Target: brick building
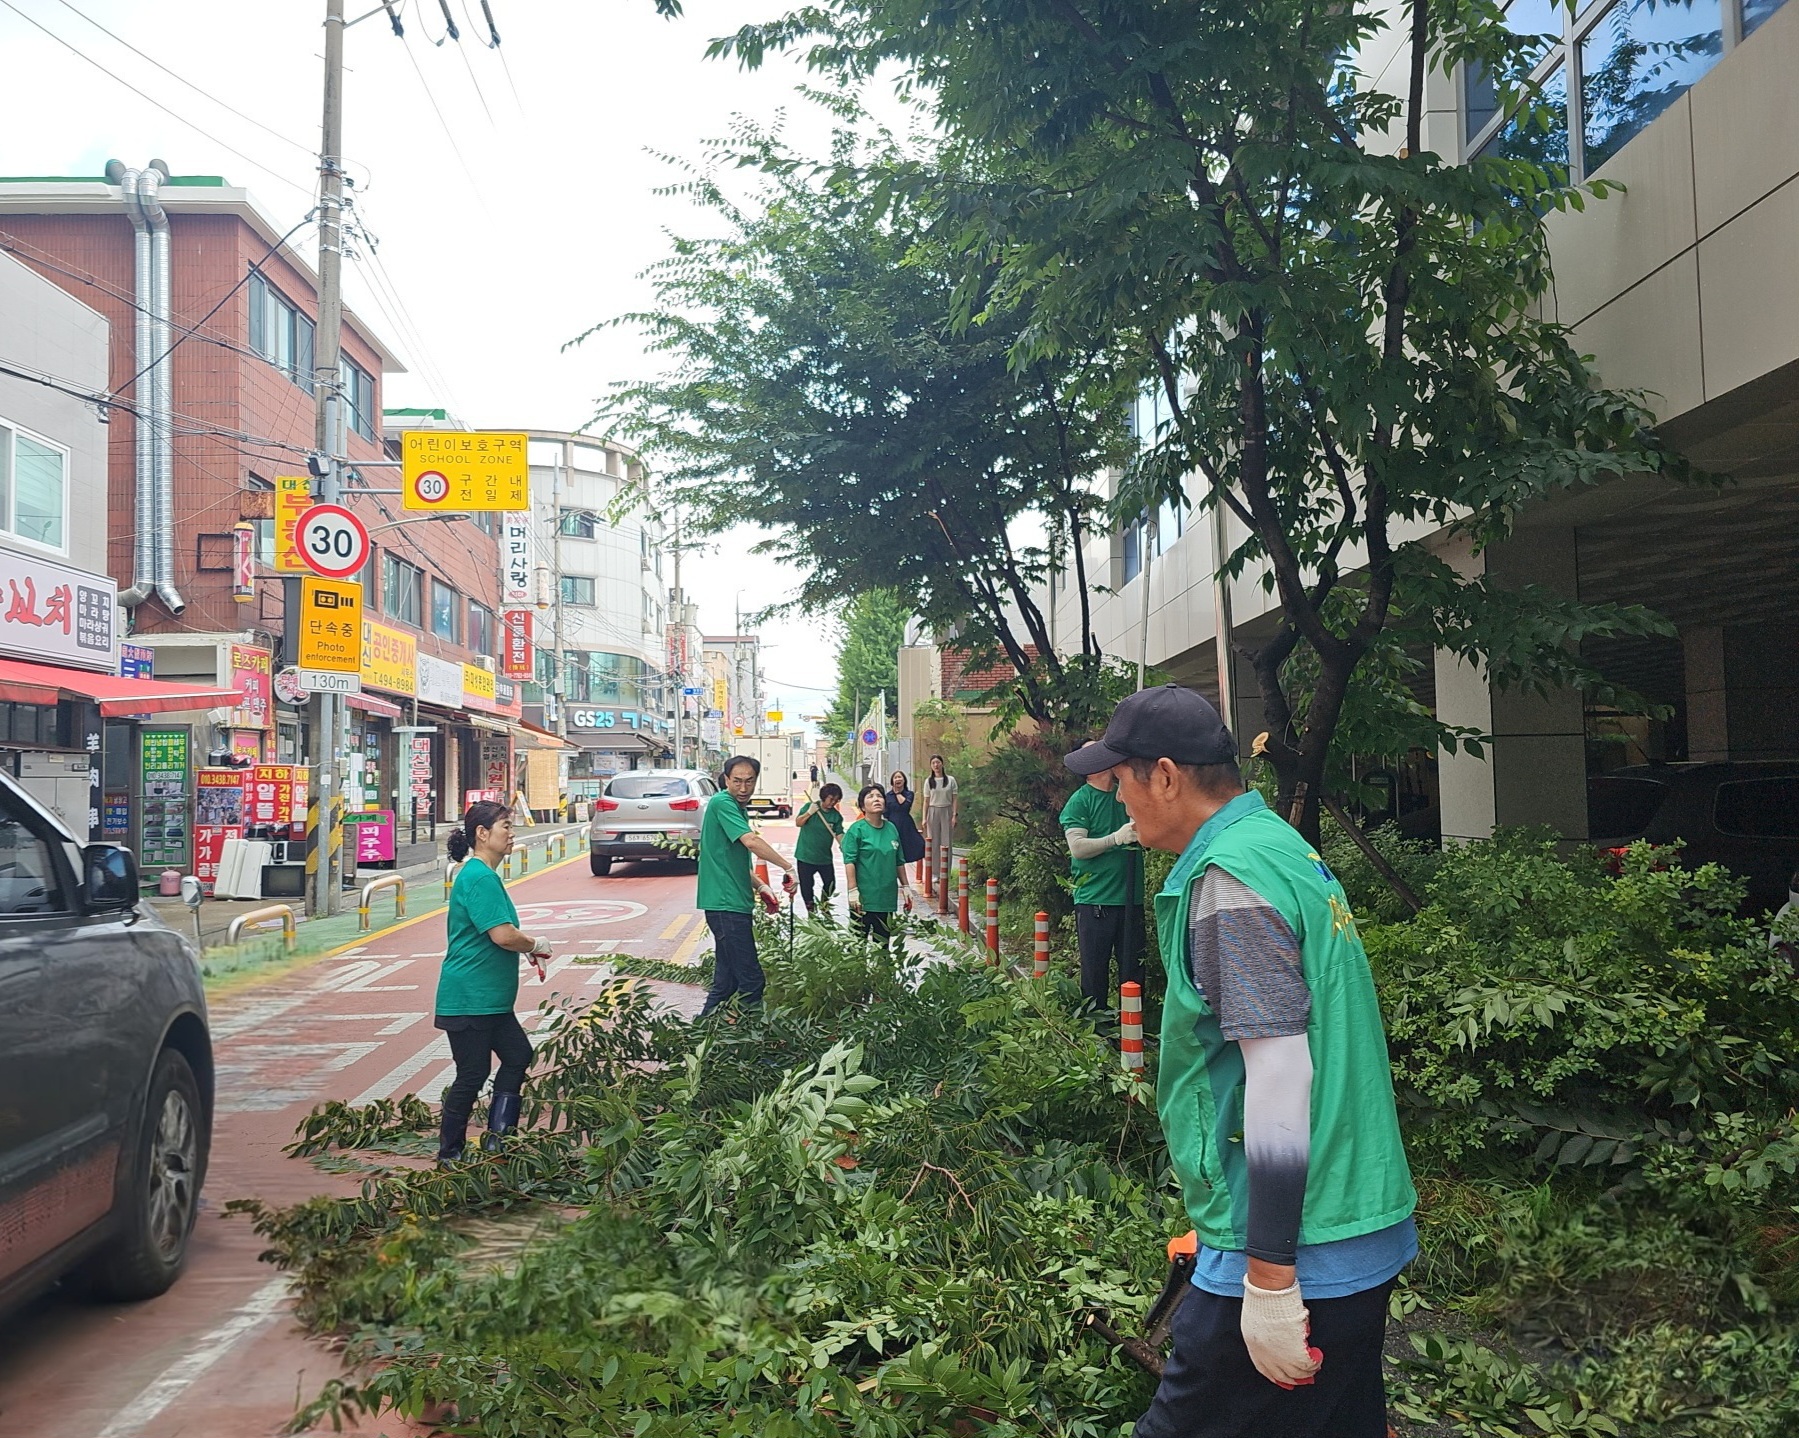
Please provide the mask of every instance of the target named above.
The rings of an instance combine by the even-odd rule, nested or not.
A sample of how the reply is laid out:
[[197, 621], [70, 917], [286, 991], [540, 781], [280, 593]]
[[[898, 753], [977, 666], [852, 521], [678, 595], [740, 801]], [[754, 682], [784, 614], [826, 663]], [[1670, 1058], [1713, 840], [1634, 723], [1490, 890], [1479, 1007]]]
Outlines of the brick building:
[[[311, 242], [311, 226], [274, 219], [247, 192], [217, 177], [146, 175], [125, 198], [128, 173], [115, 163], [104, 177], [0, 179], [0, 248], [105, 317], [110, 328], [108, 452], [105, 555], [126, 609], [124, 638], [160, 678], [210, 678], [244, 693], [239, 708], [182, 714], [195, 762], [304, 763], [302, 714], [272, 695], [269, 677], [292, 659], [282, 651], [286, 582], [274, 570], [274, 492], [279, 478], [305, 475], [315, 436], [314, 353], [317, 275], [295, 247]], [[365, 573], [364, 694], [353, 701], [345, 749], [348, 792], [372, 807], [408, 811], [413, 755], [400, 753], [393, 725], [408, 719], [439, 724], [429, 759], [437, 815], [458, 813], [466, 788], [512, 787], [511, 736], [519, 702], [515, 687], [495, 679], [499, 571], [496, 516], [481, 515], [456, 523], [408, 521], [397, 496], [369, 492], [399, 487], [380, 426], [383, 376], [403, 369], [367, 323], [345, 312], [339, 380], [345, 401], [342, 451], [350, 460], [345, 500], [370, 528], [376, 553]], [[166, 302], [144, 281], [138, 252], [151, 219], [166, 260]], [[140, 428], [161, 441], [166, 477], [141, 486]], [[136, 416], [156, 412], [152, 360], [165, 353], [164, 425], [141, 426]], [[237, 528], [249, 524], [254, 559], [245, 572]], [[166, 314], [166, 341], [144, 322], [158, 308]], [[166, 506], [145, 524], [139, 493]], [[370, 671], [370, 642], [387, 660]], [[137, 763], [114, 767], [137, 778]]]

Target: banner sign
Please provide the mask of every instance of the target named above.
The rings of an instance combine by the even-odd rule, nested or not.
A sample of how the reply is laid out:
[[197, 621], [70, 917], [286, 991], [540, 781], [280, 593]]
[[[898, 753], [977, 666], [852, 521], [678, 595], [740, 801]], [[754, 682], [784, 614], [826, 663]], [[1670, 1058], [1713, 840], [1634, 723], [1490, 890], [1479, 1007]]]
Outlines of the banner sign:
[[491, 511], [520, 511], [529, 507], [529, 477], [526, 434], [519, 432], [404, 431], [402, 435], [402, 504], [405, 509], [450, 512]]
[[121, 642], [119, 649], [118, 674], [123, 678], [153, 678], [154, 650], [147, 646]]
[[502, 604], [522, 604], [531, 602], [532, 563], [530, 521], [530, 512], [509, 512], [504, 514], [500, 541], [502, 560]]
[[502, 613], [502, 672], [509, 677], [530, 679], [534, 672], [534, 660], [532, 648], [534, 615], [530, 610], [514, 609]]
[[275, 571], [284, 574], [305, 574], [311, 572], [301, 556], [296, 533], [297, 520], [313, 504], [310, 478], [303, 476], [276, 476], [273, 508]]
[[11, 549], [0, 550], [0, 652], [31, 660], [114, 673], [117, 665], [115, 623], [117, 588], [114, 580]]
[[452, 709], [460, 709], [464, 703], [463, 666], [420, 653], [417, 657], [417, 697], [421, 700]]
[[272, 723], [272, 657], [268, 651], [257, 647], [233, 644], [229, 648], [230, 686], [240, 694], [238, 705], [233, 709], [230, 723], [233, 728], [267, 730]]
[[140, 861], [146, 872], [153, 866], [186, 867], [189, 808], [188, 793], [189, 729], [145, 729], [140, 732], [140, 780], [142, 799]]
[[493, 673], [481, 665], [465, 664], [461, 666], [462, 676], [462, 694], [465, 701], [477, 703], [485, 707], [496, 707], [496, 679]]
[[370, 621], [364, 621], [362, 634], [361, 676], [365, 685], [408, 696], [417, 694], [417, 646], [413, 636]]

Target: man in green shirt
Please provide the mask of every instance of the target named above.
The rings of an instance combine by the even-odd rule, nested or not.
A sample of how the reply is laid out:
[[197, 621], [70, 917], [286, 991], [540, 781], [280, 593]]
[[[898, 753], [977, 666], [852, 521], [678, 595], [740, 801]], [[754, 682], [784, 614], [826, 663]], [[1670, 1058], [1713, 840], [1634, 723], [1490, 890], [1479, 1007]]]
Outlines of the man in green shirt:
[[1387, 1438], [1382, 1352], [1389, 1296], [1396, 1276], [1417, 1252], [1415, 1197], [1398, 1125], [1389, 1059], [1371, 970], [1342, 887], [1307, 840], [1243, 785], [1234, 740], [1211, 704], [1194, 692], [1169, 685], [1136, 693], [1118, 706], [1100, 743], [1065, 757], [1077, 774], [1111, 771], [1142, 843], [1180, 855], [1154, 904], [1167, 979], [1157, 1077], [1158, 1112], [1198, 1245], [1192, 1286], [1176, 1317], [1173, 1353], [1135, 1438]]
[[[801, 808], [797, 817], [798, 835], [794, 848], [800, 893], [810, 916], [815, 913], [817, 904], [822, 902], [828, 913], [830, 901], [835, 891], [834, 843], [843, 835], [843, 822], [839, 807], [843, 796], [841, 786], [828, 781], [820, 788], [816, 802], [808, 800]], [[815, 902], [814, 881], [822, 881], [819, 896]]]
[[1116, 954], [1119, 983], [1142, 982], [1142, 916], [1144, 899], [1142, 857], [1126, 808], [1116, 793], [1117, 780], [1109, 768], [1092, 774], [1069, 798], [1059, 816], [1071, 857], [1082, 994], [1092, 1011], [1109, 1012], [1111, 966]]
[[752, 873], [752, 854], [785, 871], [784, 885], [791, 894], [794, 884], [794, 865], [751, 828], [747, 810], [761, 766], [757, 758], [737, 755], [727, 761], [722, 774], [723, 788], [708, 800], [701, 823], [696, 906], [704, 914], [714, 942], [714, 980], [699, 1017], [703, 1018], [735, 994], [745, 1006], [761, 1002], [766, 982], [756, 952], [752, 916], [758, 886], [771, 904], [780, 903], [770, 888], [757, 885]]

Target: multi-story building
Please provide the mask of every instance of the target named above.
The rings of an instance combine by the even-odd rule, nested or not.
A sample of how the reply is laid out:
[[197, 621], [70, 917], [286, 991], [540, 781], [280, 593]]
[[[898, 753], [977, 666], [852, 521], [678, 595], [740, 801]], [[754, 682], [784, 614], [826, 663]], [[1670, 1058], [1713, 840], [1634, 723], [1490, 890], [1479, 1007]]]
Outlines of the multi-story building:
[[665, 762], [673, 752], [674, 709], [681, 685], [671, 679], [669, 562], [663, 524], [648, 502], [645, 472], [634, 450], [617, 442], [574, 433], [531, 429], [528, 433], [532, 509], [528, 521], [528, 549], [511, 578], [505, 607], [529, 613], [534, 654], [533, 677], [524, 686], [525, 717], [573, 745], [560, 777], [563, 791], [574, 799], [592, 798], [610, 773]]
[[[1623, 760], [1799, 759], [1799, 563], [1799, 245], [1799, 86], [1799, 5], [1772, 0], [1699, 0], [1673, 7], [1636, 0], [1584, 0], [1572, 10], [1548, 0], [1514, 0], [1509, 12], [1519, 33], [1548, 33], [1535, 71], [1560, 120], [1549, 136], [1522, 137], [1479, 75], [1429, 73], [1425, 148], [1464, 160], [1527, 143], [1581, 179], [1608, 178], [1626, 190], [1552, 218], [1553, 309], [1609, 386], [1647, 390], [1663, 435], [1701, 467], [1729, 477], [1723, 488], [1685, 487], [1648, 476], [1616, 481], [1529, 508], [1509, 542], [1472, 557], [1441, 534], [1426, 539], [1456, 563], [1507, 584], [1544, 583], [1583, 600], [1646, 603], [1678, 627], [1678, 637], [1613, 643], [1587, 652], [1607, 675], [1670, 707], [1667, 722], [1624, 721], [1568, 692], [1541, 698], [1495, 691], [1480, 671], [1440, 652], [1420, 688], [1441, 717], [1494, 735], [1484, 756], [1439, 756], [1429, 783], [1440, 797], [1441, 831], [1447, 839], [1481, 836], [1500, 823], [1549, 822], [1570, 838], [1588, 835], [1588, 773]], [[1087, 569], [1113, 592], [1095, 597], [1095, 632], [1108, 652], [1146, 661], [1199, 688], [1216, 689], [1216, 601], [1225, 597], [1238, 639], [1253, 639], [1270, 623], [1270, 599], [1252, 573], [1220, 593], [1212, 522], [1167, 506], [1156, 518], [1091, 544]], [[1407, 29], [1398, 8], [1358, 61], [1366, 84], [1394, 92], [1405, 84]], [[1254, 676], [1244, 671], [1235, 687], [1239, 728], [1259, 728]], [[1060, 595], [1058, 633], [1075, 635], [1073, 597]], [[1799, 801], [1779, 823], [1799, 835]]]
[[719, 723], [721, 746], [728, 751], [732, 738], [762, 734], [764, 719], [764, 688], [760, 665], [760, 639], [754, 633], [718, 636], [703, 636], [701, 642], [709, 694], [705, 696]]
[[[179, 749], [189, 771], [200, 766], [305, 763], [302, 712], [279, 698], [289, 580], [274, 571], [274, 499], [279, 482], [307, 476], [315, 444], [316, 274], [291, 243], [297, 233], [218, 176], [172, 176], [155, 164], [141, 171], [113, 162], [104, 176], [0, 181], [0, 241], [15, 258], [99, 313], [110, 326], [110, 356], [100, 389], [119, 397], [108, 427], [105, 485], [94, 492], [87, 533], [105, 538], [105, 562], [126, 608], [127, 661], [166, 679], [239, 691], [240, 701], [171, 715], [152, 747], [167, 761]], [[466, 789], [511, 788], [508, 703], [492, 677], [499, 566], [495, 527], [487, 516], [459, 524], [406, 523], [397, 488], [379, 419], [382, 377], [400, 366], [368, 324], [346, 312], [337, 382], [344, 400], [338, 448], [349, 460], [344, 499], [370, 528], [376, 552], [366, 572], [364, 693], [350, 699], [350, 725], [336, 751], [348, 794], [370, 808], [409, 812], [413, 756], [392, 729], [405, 718], [440, 719], [425, 772], [436, 776], [422, 818], [458, 814]], [[190, 811], [161, 825], [171, 843], [147, 859], [187, 867]], [[106, 814], [139, 807], [146, 761], [132, 760], [116, 805], [109, 777]]]

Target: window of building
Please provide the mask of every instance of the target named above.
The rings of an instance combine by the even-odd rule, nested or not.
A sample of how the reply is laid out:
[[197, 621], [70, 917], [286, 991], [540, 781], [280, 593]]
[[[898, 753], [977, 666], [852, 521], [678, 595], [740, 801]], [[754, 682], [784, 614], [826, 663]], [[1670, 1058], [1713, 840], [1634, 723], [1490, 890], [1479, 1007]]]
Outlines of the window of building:
[[491, 536], [497, 532], [497, 519], [494, 511], [475, 511], [469, 516], [476, 528], [485, 534]]
[[375, 387], [373, 378], [365, 371], [346, 356], [339, 356], [339, 382], [342, 398], [347, 408], [346, 423], [354, 432], [371, 441], [375, 440], [378, 415], [375, 406]]
[[0, 527], [10, 534], [60, 550], [65, 548], [66, 506], [69, 457], [67, 449], [0, 419]]
[[1592, 175], [1712, 68], [1733, 43], [1733, 36], [1748, 37], [1784, 0], [1592, 0], [1570, 10], [1555, 0], [1513, 0], [1506, 13], [1508, 26], [1517, 34], [1543, 37], [1523, 57], [1530, 71], [1512, 76], [1512, 84], [1529, 92], [1512, 114], [1503, 114], [1502, 85], [1477, 65], [1466, 66], [1463, 76], [1464, 143], [1469, 156], [1526, 159], [1565, 170], [1573, 181]]
[[424, 576], [420, 568], [385, 552], [382, 557], [382, 591], [383, 611], [389, 616], [416, 627], [422, 627], [423, 584]]
[[461, 642], [461, 624], [462, 598], [456, 590], [434, 578], [431, 583], [431, 603], [430, 626], [431, 632], [445, 639], [455, 642]]
[[1590, 173], [1600, 167], [1716, 64], [1723, 54], [1723, 20], [1720, 0], [1690, 0], [1676, 6], [1654, 0], [1617, 0], [1586, 33], [1580, 45], [1584, 172]]
[[570, 510], [563, 513], [560, 520], [560, 532], [563, 536], [589, 540], [594, 539], [596, 534], [596, 518], [591, 512]]
[[564, 604], [590, 606], [595, 605], [595, 579], [588, 577], [563, 575], [560, 581], [561, 600]]
[[250, 348], [279, 369], [309, 394], [313, 387], [315, 327], [312, 321], [258, 273], [252, 272], [248, 287], [249, 333]]
[[495, 617], [494, 612], [471, 599], [468, 604], [468, 648], [479, 654], [492, 656], [496, 654], [495, 643]]

